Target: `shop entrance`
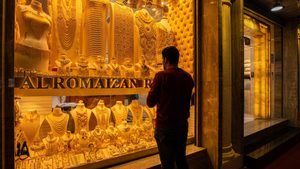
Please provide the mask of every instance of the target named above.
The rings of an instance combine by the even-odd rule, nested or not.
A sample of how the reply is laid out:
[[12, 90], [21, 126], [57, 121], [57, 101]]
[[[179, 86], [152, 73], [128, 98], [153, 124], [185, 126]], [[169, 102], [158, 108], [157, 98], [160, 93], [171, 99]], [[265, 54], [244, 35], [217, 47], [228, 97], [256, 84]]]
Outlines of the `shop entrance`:
[[267, 24], [262, 23], [255, 19], [244, 14], [244, 123], [258, 119], [270, 119], [270, 28]]

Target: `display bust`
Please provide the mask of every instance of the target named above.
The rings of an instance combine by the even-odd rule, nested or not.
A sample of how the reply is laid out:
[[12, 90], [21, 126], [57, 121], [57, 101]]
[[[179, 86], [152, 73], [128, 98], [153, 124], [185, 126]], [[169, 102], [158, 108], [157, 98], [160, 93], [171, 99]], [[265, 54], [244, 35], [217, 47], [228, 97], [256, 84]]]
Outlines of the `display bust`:
[[110, 120], [111, 110], [105, 106], [104, 102], [102, 101], [104, 100], [100, 100], [97, 105], [92, 111], [94, 114], [97, 120], [97, 124], [101, 129], [105, 129], [109, 126]]
[[31, 5], [18, 5], [16, 11], [16, 20], [19, 27], [19, 32], [20, 38], [16, 39], [15, 56], [15, 68], [22, 68], [31, 70], [44, 71], [48, 71], [49, 58], [50, 52], [49, 54], [49, 49], [48, 42], [49, 40], [52, 21], [51, 17], [43, 11], [42, 6], [40, 2], [36, 0], [32, 0]]
[[139, 104], [138, 100], [132, 100], [131, 104], [128, 107], [129, 113], [131, 112], [133, 119], [132, 121], [133, 125], [141, 125], [143, 120], [143, 107]]
[[123, 121], [127, 121], [127, 108], [123, 105], [122, 101], [116, 101], [116, 104], [112, 107], [111, 108], [113, 115], [114, 115], [115, 125], [116, 126], [120, 125], [122, 122]]
[[61, 111], [61, 108], [54, 108], [52, 113], [48, 114], [46, 117], [46, 119], [48, 122], [55, 137], [56, 136], [60, 137], [62, 136], [66, 133], [69, 119], [69, 115]]
[[82, 129], [86, 129], [84, 130], [89, 131], [89, 122], [91, 114], [91, 111], [85, 107], [85, 106], [82, 100], [80, 100], [77, 105], [76, 108], [71, 111], [72, 118], [74, 119], [75, 127], [75, 133], [79, 133], [81, 130]]
[[38, 138], [38, 134], [40, 129], [41, 123], [40, 116], [37, 112], [37, 110], [31, 110], [23, 114], [23, 118], [21, 119], [20, 120], [20, 128], [22, 132], [24, 135], [26, 142], [27, 140], [28, 145], [32, 145], [30, 144], [34, 142], [32, 141], [37, 138]]

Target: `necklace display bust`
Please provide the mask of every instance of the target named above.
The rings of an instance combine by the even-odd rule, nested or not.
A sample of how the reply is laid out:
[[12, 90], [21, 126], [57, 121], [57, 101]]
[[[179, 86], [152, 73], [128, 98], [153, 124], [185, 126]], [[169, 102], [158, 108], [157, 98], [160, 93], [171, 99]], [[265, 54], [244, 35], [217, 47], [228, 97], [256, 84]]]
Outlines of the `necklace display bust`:
[[108, 66], [109, 70], [109, 75], [112, 76], [120, 76], [120, 72], [121, 73], [119, 64], [117, 63], [115, 58], [112, 58]]
[[126, 106], [123, 105], [122, 101], [116, 101], [116, 104], [115, 105], [111, 107], [111, 110], [114, 116], [115, 124], [115, 126], [117, 126], [121, 124], [123, 120], [124, 121], [127, 121], [127, 114], [128, 116], [127, 111], [128, 111], [126, 107]]
[[54, 108], [53, 112], [47, 115], [46, 118], [46, 119], [48, 122], [55, 137], [56, 136], [60, 137], [62, 136], [66, 133], [69, 119], [69, 115], [62, 112], [61, 109], [62, 108]]
[[97, 120], [97, 124], [101, 129], [105, 129], [109, 126], [110, 120], [111, 110], [105, 106], [104, 102], [101, 100], [100, 100], [97, 105], [92, 111], [94, 114]]
[[131, 112], [133, 118], [132, 120], [132, 124], [135, 125], [141, 125], [143, 121], [143, 107], [139, 104], [138, 100], [132, 100], [131, 104], [128, 107], [129, 113]]
[[63, 73], [70, 73], [70, 69], [72, 62], [65, 54], [61, 54], [59, 58], [60, 59], [58, 59], [55, 61], [56, 65], [58, 68], [58, 72]]
[[52, 21], [49, 15], [43, 12], [42, 5], [39, 1], [33, 0], [30, 5], [18, 5], [16, 9], [16, 20], [19, 26], [19, 31], [20, 37], [16, 40], [15, 57], [15, 67], [33, 70], [44, 71], [48, 71], [49, 55], [49, 51], [48, 42], [50, 34], [49, 34], [51, 27]]
[[64, 151], [70, 151], [72, 147], [72, 146], [71, 144], [74, 138], [74, 136], [70, 133], [72, 132], [68, 131], [62, 136], [62, 139], [64, 147]]
[[58, 153], [59, 149], [59, 137], [55, 137], [53, 133], [54, 132], [48, 132], [48, 133], [47, 137], [43, 139], [43, 142], [45, 146], [46, 150], [46, 155], [49, 156], [53, 155]]
[[93, 131], [91, 133], [91, 137], [92, 141], [96, 144], [96, 148], [103, 148], [107, 147], [107, 142], [105, 140], [107, 136], [106, 135], [106, 131], [102, 129], [98, 124]]
[[90, 133], [85, 130], [86, 129], [81, 129], [79, 133], [76, 134], [76, 138], [77, 144], [75, 147], [77, 150], [79, 147], [80, 151], [82, 151], [83, 152], [88, 150], [89, 148], [90, 143], [91, 145], [90, 138]]
[[77, 105], [75, 109], [71, 110], [71, 114], [73, 119], [74, 119], [75, 127], [75, 133], [79, 133], [81, 130], [82, 129], [86, 129], [84, 130], [89, 131], [89, 122], [91, 114], [91, 110], [87, 109], [84, 104], [82, 100], [80, 100]]
[[97, 57], [94, 63], [93, 64], [94, 68], [96, 69], [97, 75], [103, 76], [107, 76], [107, 71], [109, 67], [108, 66], [105, 62], [105, 61], [104, 57], [100, 56], [97, 56]]
[[30, 144], [34, 142], [32, 141], [37, 138], [40, 128], [41, 120], [40, 116], [37, 112], [37, 110], [32, 110], [24, 114], [22, 119], [20, 119], [20, 128], [22, 132], [24, 135], [26, 142], [27, 140], [28, 145], [32, 145]]

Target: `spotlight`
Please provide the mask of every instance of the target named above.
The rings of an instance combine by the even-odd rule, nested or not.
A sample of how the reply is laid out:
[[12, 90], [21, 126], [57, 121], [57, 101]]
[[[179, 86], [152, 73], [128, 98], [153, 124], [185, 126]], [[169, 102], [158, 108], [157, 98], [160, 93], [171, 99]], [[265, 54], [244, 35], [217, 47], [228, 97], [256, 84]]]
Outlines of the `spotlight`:
[[276, 12], [281, 10], [285, 7], [279, 2], [276, 2], [271, 9], [272, 12]]

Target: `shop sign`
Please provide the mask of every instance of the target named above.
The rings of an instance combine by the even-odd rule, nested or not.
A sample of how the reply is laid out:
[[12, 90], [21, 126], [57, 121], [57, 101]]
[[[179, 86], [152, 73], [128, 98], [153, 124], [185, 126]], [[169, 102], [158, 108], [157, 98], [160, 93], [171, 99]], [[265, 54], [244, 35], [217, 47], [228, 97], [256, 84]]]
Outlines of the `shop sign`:
[[23, 77], [15, 77], [15, 88], [24, 89], [80, 89], [115, 88], [150, 88], [152, 81], [151, 79], [146, 79], [124, 78], [107, 78], [85, 77], [51, 77], [31, 76], [27, 76], [27, 75]]

